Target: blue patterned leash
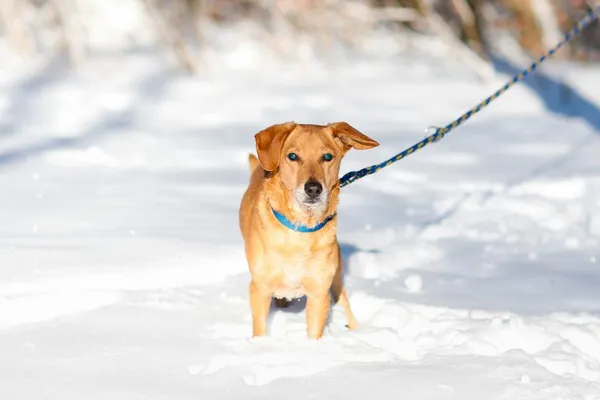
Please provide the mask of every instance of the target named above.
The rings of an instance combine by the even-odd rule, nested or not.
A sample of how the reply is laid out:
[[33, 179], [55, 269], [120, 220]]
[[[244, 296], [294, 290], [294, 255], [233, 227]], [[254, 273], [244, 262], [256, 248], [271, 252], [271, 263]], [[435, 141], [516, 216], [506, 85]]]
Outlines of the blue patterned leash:
[[381, 163], [370, 166], [357, 171], [353, 171], [349, 172], [340, 178], [340, 188], [366, 176], [373, 174], [386, 167], [400, 160], [422, 148], [441, 139], [452, 130], [456, 128], [468, 119], [480, 111], [505, 92], [515, 84], [519, 82], [532, 72], [543, 62], [552, 56], [561, 48], [588, 26], [600, 15], [600, 5], [594, 9], [590, 10], [582, 20], [569, 32], [564, 37], [557, 45], [549, 50], [527, 68], [515, 76], [507, 83], [493, 94], [487, 98], [457, 119], [443, 128], [436, 128], [435, 133], [409, 148]]

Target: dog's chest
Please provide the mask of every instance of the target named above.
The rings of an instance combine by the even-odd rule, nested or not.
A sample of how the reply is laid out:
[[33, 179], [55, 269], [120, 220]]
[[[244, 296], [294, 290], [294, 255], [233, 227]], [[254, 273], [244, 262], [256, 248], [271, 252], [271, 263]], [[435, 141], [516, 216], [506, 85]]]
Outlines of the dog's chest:
[[285, 263], [281, 265], [282, 282], [284, 286], [291, 287], [296, 287], [301, 286], [303, 278], [307, 275], [307, 267], [308, 257], [303, 257], [301, 258], [290, 262], [289, 260]]
[[275, 297], [292, 299], [300, 297], [304, 295], [304, 287], [303, 282], [309, 274], [310, 268], [310, 263], [315, 261], [311, 258], [311, 254], [307, 252], [304, 254], [300, 254], [294, 257], [277, 257], [276, 261], [280, 279], [279, 280], [277, 289], [275, 293]]

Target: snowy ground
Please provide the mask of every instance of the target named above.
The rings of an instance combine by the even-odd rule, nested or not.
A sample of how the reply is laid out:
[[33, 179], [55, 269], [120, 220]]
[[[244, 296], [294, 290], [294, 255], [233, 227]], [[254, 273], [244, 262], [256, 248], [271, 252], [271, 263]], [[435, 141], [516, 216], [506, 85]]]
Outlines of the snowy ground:
[[[237, 224], [237, 209], [248, 178], [246, 156], [253, 148], [253, 133], [271, 124], [289, 120], [316, 123], [344, 120], [381, 142], [376, 150], [350, 153], [343, 165], [343, 172], [381, 161], [421, 139], [427, 126], [446, 124], [496, 89], [508, 76], [484, 85], [462, 67], [424, 58], [339, 65], [330, 72], [274, 70], [264, 72], [214, 71], [202, 79], [170, 76], [163, 65], [136, 55], [122, 61], [101, 60], [76, 75], [54, 65], [34, 71], [7, 63], [0, 65], [0, 398], [4, 400], [39, 399], [171, 399], [275, 398], [496, 399], [600, 399], [600, 68], [558, 66], [519, 85], [447, 138], [383, 171], [342, 189], [339, 235], [347, 264], [346, 284], [361, 330], [348, 332], [338, 308], [322, 342], [306, 342], [302, 303], [272, 314], [271, 338], [250, 341], [251, 322], [247, 297], [248, 274]], [[556, 83], [556, 70], [566, 83]]]

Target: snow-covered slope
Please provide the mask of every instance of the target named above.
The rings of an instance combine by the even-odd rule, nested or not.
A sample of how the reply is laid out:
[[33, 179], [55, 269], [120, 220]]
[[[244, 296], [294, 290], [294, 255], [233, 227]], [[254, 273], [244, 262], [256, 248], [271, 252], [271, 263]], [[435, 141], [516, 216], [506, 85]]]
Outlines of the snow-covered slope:
[[264, 398], [501, 399], [600, 399], [600, 126], [596, 124], [600, 106], [600, 69], [571, 66], [563, 70], [564, 86], [533, 76], [443, 140], [376, 174], [342, 189], [339, 236], [347, 265], [346, 284], [361, 329], [349, 333], [337, 308], [322, 342], [307, 342], [302, 302], [272, 313], [271, 337], [252, 341], [247, 291], [248, 275], [237, 223], [237, 208], [248, 178], [247, 153], [254, 150], [253, 134], [266, 126], [288, 120], [316, 123], [344, 120], [381, 142], [377, 149], [349, 154], [343, 164], [343, 172], [381, 161], [421, 139], [427, 126], [446, 124], [496, 89], [507, 77], [483, 86], [462, 67], [424, 58], [350, 63], [323, 70], [214, 71], [202, 78], [172, 77], [161, 63], [139, 56], [117, 61], [101, 60], [76, 75], [56, 66], [33, 71], [3, 63], [0, 82], [0, 399], [185, 399]]

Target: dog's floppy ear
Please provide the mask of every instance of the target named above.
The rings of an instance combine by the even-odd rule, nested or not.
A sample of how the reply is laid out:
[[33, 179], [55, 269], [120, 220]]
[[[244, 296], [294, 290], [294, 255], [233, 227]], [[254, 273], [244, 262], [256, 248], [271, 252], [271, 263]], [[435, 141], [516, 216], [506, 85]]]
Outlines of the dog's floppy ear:
[[362, 150], [378, 147], [379, 143], [365, 135], [347, 123], [345, 122], [334, 122], [327, 125], [332, 129], [335, 140], [336, 140], [346, 152], [351, 148]]
[[283, 145], [288, 136], [296, 126], [296, 123], [292, 122], [287, 122], [285, 123], [273, 125], [259, 132], [255, 136], [256, 148], [259, 162], [262, 168], [267, 171], [273, 171], [278, 167]]

